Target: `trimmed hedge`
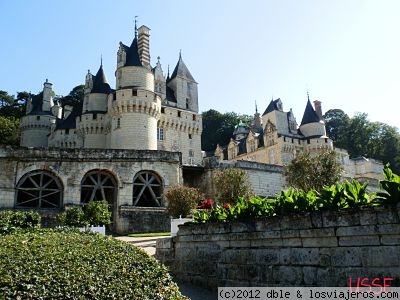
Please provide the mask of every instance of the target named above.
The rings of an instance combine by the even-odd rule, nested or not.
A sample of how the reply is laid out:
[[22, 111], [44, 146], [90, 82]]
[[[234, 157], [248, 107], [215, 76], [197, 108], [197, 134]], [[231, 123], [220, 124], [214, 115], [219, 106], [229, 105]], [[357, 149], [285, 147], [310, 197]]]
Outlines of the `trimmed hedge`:
[[38, 212], [30, 211], [20, 211], [4, 210], [0, 212], [0, 235], [9, 234], [19, 230], [33, 230], [40, 227], [41, 218]]
[[80, 233], [75, 231], [49, 230], [38, 230], [34, 232], [30, 232], [6, 235], [0, 238], [0, 299], [187, 299], [179, 293], [177, 286], [171, 279], [165, 266], [136, 247], [127, 243], [116, 240], [111, 237], [106, 237], [95, 234]]

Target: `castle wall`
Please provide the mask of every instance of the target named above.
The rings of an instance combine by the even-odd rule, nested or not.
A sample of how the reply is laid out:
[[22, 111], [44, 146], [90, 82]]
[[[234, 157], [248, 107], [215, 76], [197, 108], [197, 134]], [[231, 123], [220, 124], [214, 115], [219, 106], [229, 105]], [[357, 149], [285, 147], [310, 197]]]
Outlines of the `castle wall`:
[[170, 266], [170, 270], [178, 279], [215, 289], [222, 286], [321, 286], [348, 286], [351, 278], [353, 288], [358, 278], [377, 278], [392, 277], [391, 285], [398, 286], [400, 274], [400, 236], [399, 208], [375, 207], [337, 212], [328, 211], [308, 213], [243, 222], [217, 223], [181, 225], [176, 237], [159, 240], [157, 244], [156, 257]]
[[130, 87], [138, 87], [150, 91], [154, 91], [154, 77], [150, 70], [142, 67], [132, 66], [128, 66], [120, 68], [116, 71], [117, 78], [116, 76], [116, 85], [117, 89], [125, 88]]
[[[169, 218], [166, 212], [164, 200], [161, 207], [153, 207], [144, 208], [133, 206], [133, 178], [139, 171], [148, 171], [153, 172], [159, 176], [162, 182], [163, 190], [167, 190], [170, 186], [182, 183], [182, 176], [180, 168], [181, 158], [179, 153], [175, 153], [163, 151], [108, 150], [93, 150], [79, 149], [50, 150], [26, 149], [3, 147], [0, 151], [0, 167], [3, 171], [0, 176], [0, 208], [15, 208], [16, 187], [20, 179], [26, 174], [32, 171], [43, 170], [48, 171], [61, 181], [63, 188], [62, 196], [64, 205], [81, 203], [81, 182], [86, 173], [93, 170], [103, 170], [112, 175], [117, 183], [117, 196], [113, 204], [114, 224], [115, 231], [119, 233], [140, 232], [163, 229], [165, 231], [169, 231]], [[145, 214], [141, 216], [144, 223], [138, 223], [138, 219], [132, 219], [140, 213]]]

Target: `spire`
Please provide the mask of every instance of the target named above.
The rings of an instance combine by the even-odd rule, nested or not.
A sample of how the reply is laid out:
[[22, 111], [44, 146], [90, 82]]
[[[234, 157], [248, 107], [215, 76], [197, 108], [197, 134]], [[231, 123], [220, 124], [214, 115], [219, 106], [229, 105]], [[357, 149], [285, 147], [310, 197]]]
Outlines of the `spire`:
[[93, 82], [93, 87], [91, 91], [91, 93], [100, 93], [107, 94], [110, 92], [111, 88], [107, 80], [106, 76], [104, 72], [102, 62], [102, 58], [101, 60], [101, 64], [98, 71], [94, 77]]
[[308, 99], [307, 104], [304, 112], [301, 124], [302, 125], [310, 123], [317, 123], [321, 120], [316, 112], [313, 107], [310, 101], [309, 97], [309, 93], [307, 91]]
[[179, 59], [177, 64], [171, 76], [171, 80], [175, 78], [175, 77], [179, 77], [190, 80], [195, 82], [195, 80], [191, 74], [187, 67], [183, 61], [181, 53], [181, 51], [180, 49], [179, 55]]
[[170, 79], [170, 74], [169, 65], [168, 63], [167, 77], [167, 79], [165, 80], [169, 81]]
[[138, 16], [136, 16], [134, 17], [135, 29], [135, 40], [137, 37], [137, 20]]

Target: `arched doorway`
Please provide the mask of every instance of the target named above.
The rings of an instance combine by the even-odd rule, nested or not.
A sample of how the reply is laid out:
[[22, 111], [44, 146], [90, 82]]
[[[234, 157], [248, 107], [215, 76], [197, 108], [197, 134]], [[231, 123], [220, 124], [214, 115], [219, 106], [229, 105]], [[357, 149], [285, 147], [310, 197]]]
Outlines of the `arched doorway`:
[[148, 207], [162, 207], [162, 195], [163, 191], [162, 180], [158, 175], [153, 172], [149, 171], [139, 171], [135, 176], [133, 180], [133, 206]]
[[44, 170], [36, 170], [31, 172], [30, 172], [21, 177], [16, 187], [16, 198], [15, 207], [18, 208], [52, 209], [61, 209], [63, 204], [62, 198], [63, 194], [63, 186], [60, 179], [52, 173]]

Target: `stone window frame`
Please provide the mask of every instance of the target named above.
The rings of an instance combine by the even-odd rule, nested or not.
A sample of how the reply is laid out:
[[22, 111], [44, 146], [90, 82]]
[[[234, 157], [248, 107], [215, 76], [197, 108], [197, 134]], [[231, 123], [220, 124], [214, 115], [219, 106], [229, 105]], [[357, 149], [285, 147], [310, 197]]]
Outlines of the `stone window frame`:
[[[87, 203], [90, 201], [105, 200], [111, 205], [115, 202], [117, 198], [118, 186], [118, 182], [116, 176], [108, 170], [98, 169], [94, 169], [85, 173], [81, 180], [80, 185], [80, 203]], [[91, 195], [88, 197], [89, 193]], [[97, 196], [101, 195], [101, 197]]]
[[142, 170], [137, 172], [133, 178], [132, 191], [132, 205], [138, 207], [163, 207], [163, 194], [164, 186], [162, 177], [157, 173], [151, 170]]
[[[15, 188], [16, 189], [15, 200], [15, 208], [47, 209], [61, 209], [63, 205], [63, 199], [64, 187], [60, 178], [55, 174], [47, 170], [37, 169], [29, 172], [23, 175], [19, 180]], [[37, 202], [36, 206], [30, 204]]]

